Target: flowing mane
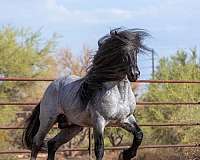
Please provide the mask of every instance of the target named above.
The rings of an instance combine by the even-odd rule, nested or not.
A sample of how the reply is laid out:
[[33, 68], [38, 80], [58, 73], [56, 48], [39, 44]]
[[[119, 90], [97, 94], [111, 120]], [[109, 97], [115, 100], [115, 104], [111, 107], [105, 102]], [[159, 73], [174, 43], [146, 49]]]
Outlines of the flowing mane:
[[123, 30], [120, 28], [116, 28], [118, 29], [111, 30], [109, 34], [99, 39], [98, 44], [98, 49], [96, 53], [93, 58], [92, 63], [87, 72], [86, 76], [84, 77], [78, 93], [84, 105], [88, 105], [87, 104], [91, 98], [91, 97], [95, 95], [96, 91], [102, 88], [104, 82], [113, 81], [119, 81], [125, 78], [129, 65], [130, 65], [128, 61], [128, 54], [133, 54], [141, 52], [144, 52], [145, 50], [149, 50], [146, 46], [142, 44], [143, 39], [150, 34], [146, 33], [143, 29], [131, 29]]

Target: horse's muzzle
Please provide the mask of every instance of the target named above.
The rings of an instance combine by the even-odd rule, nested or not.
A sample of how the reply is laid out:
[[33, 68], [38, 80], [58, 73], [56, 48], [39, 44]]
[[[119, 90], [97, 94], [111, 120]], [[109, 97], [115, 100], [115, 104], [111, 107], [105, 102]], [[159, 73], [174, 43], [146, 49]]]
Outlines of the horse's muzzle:
[[138, 79], [140, 75], [140, 71], [138, 70], [139, 71], [131, 72], [131, 73], [127, 75], [130, 82], [134, 82]]

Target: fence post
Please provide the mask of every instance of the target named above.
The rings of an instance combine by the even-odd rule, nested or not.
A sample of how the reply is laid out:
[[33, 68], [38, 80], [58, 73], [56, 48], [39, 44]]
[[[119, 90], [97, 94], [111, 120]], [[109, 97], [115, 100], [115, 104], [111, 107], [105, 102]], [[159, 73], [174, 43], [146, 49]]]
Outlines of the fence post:
[[89, 144], [88, 148], [89, 154], [89, 160], [92, 160], [92, 130], [89, 126], [88, 132]]

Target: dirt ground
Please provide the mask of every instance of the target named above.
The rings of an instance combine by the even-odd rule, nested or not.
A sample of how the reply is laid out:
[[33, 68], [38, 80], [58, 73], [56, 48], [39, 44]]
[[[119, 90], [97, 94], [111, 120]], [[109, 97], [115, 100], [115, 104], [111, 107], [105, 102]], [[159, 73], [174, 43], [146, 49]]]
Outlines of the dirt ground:
[[[158, 150], [154, 149], [148, 150], [139, 150], [137, 156], [132, 160], [200, 160], [200, 148], [190, 148], [192, 149], [182, 150], [177, 150], [177, 151], [173, 149], [162, 149]], [[92, 155], [92, 159], [89, 159], [89, 157], [88, 152], [73, 152], [69, 153], [65, 152], [67, 153], [58, 153], [56, 156], [56, 160], [95, 160], [94, 152]], [[118, 160], [118, 157], [120, 153], [120, 151], [105, 151], [104, 158], [103, 160]], [[31, 155], [25, 155], [23, 154], [19, 155], [12, 159], [21, 160], [29, 160], [29, 156]], [[36, 159], [41, 160], [46, 160], [47, 154], [39, 154], [38, 158]], [[1, 157], [0, 156], [0, 160], [8, 160], [8, 159]]]

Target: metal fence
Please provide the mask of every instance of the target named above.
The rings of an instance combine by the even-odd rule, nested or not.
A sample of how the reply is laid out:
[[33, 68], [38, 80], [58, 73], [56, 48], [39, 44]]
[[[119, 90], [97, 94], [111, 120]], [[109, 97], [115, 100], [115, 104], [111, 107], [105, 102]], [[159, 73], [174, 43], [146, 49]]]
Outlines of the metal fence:
[[[141, 106], [146, 107], [153, 105], [155, 106], [164, 105], [178, 105], [182, 106], [187, 105], [195, 105], [200, 106], [200, 101], [198, 102], [137, 102], [137, 105]], [[140, 126], [145, 127], [172, 127], [195, 126], [199, 126], [200, 122], [195, 122], [191, 123], [158, 123], [144, 124], [140, 124]], [[144, 145], [140, 147], [140, 149], [157, 148], [193, 148], [200, 147], [200, 143], [195, 143], [197, 144], [184, 144], [170, 145], [172, 144], [166, 145]], [[139, 80], [135, 83], [185, 83], [196, 84], [200, 84], [200, 80]], [[89, 152], [89, 156], [91, 156], [93, 148], [92, 147], [92, 142], [91, 144], [92, 137], [91, 128], [89, 128], [88, 131], [88, 137], [89, 141], [88, 148], [70, 148], [63, 150], [59, 150], [59, 152], [72, 151], [87, 151]], [[8, 78], [0, 78], [0, 81], [48, 81], [52, 81], [55, 79], [41, 78], [21, 78], [12, 77]], [[0, 106], [6, 105], [17, 106], [15, 105], [22, 106], [22, 107], [27, 105], [32, 106], [36, 105], [39, 102], [0, 102]], [[0, 151], [0, 154], [23, 154], [30, 153], [30, 151], [24, 150], [20, 150], [12, 151], [6, 150], [8, 151]], [[14, 126], [0, 126], [0, 130], [7, 130], [24, 129], [24, 127]], [[105, 147], [105, 150], [120, 150], [128, 148], [128, 146], [120, 146], [116, 147]], [[108, 126], [111, 127], [118, 127], [116, 126]]]

